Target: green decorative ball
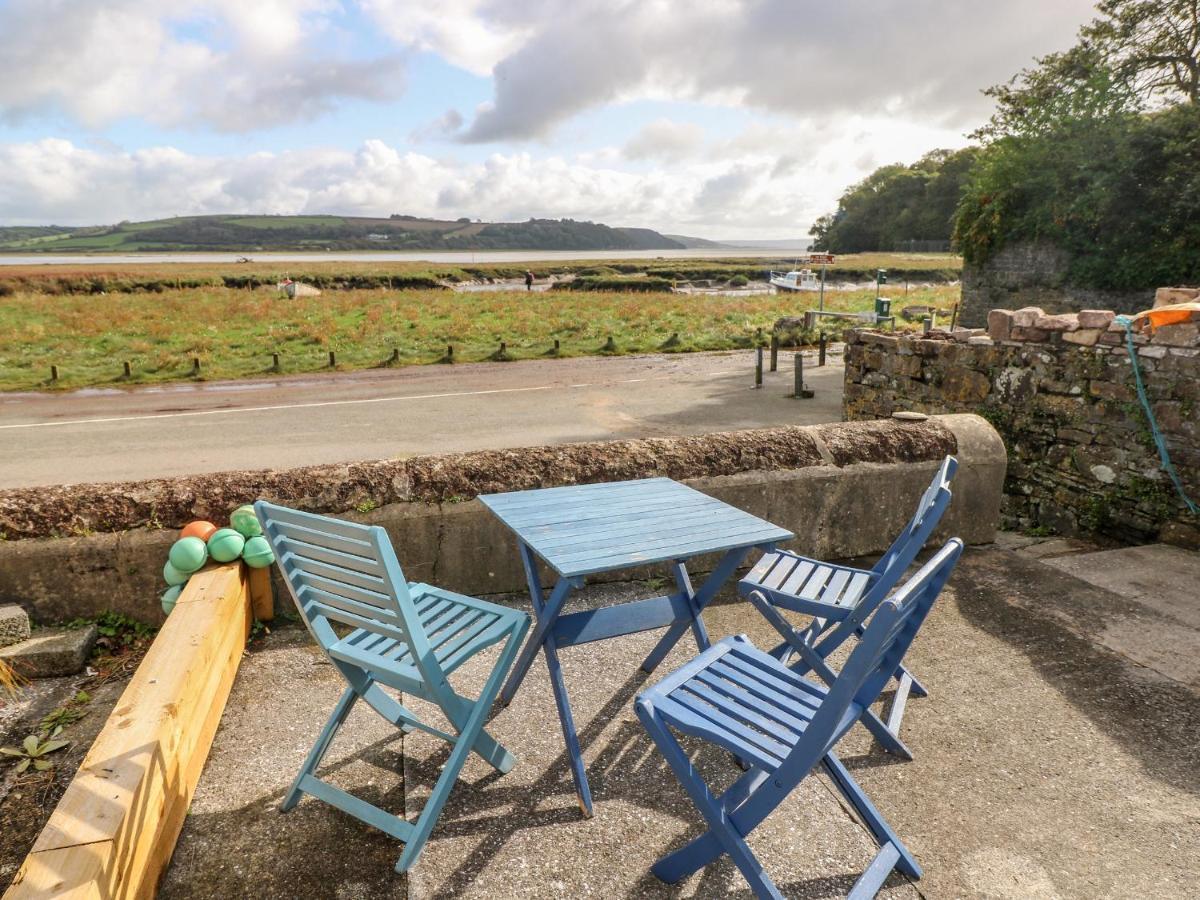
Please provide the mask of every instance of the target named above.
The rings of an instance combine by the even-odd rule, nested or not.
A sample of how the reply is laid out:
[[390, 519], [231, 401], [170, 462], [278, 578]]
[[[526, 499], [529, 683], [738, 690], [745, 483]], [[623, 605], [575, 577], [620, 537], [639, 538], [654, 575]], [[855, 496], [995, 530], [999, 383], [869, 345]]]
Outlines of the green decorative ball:
[[161, 600], [161, 604], [164, 614], [169, 615], [175, 606], [183, 589], [182, 585], [177, 585], [170, 588], [162, 594]]
[[264, 568], [271, 565], [274, 561], [274, 554], [266, 538], [261, 536], [247, 538], [242, 554], [243, 561], [251, 568]]
[[215, 532], [208, 540], [208, 554], [215, 560], [219, 562], [229, 562], [236, 559], [241, 555], [245, 542], [245, 538], [232, 528], [222, 528]]
[[186, 583], [191, 574], [178, 570], [169, 560], [164, 564], [163, 571], [163, 577], [168, 586], [180, 586]]
[[252, 505], [247, 504], [235, 509], [230, 516], [230, 523], [233, 529], [247, 538], [263, 535], [263, 531]]
[[190, 574], [200, 569], [208, 559], [208, 550], [204, 541], [196, 537], [189, 536], [177, 540], [172, 546], [168, 554], [169, 564], [182, 573]]

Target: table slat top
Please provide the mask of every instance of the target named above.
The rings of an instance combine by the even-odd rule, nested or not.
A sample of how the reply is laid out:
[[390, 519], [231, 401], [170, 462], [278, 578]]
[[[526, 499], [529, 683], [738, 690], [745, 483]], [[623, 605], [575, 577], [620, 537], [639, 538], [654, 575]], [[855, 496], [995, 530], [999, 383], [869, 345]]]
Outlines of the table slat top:
[[739, 548], [791, 540], [793, 533], [666, 477], [631, 481], [581, 485], [485, 495], [478, 498], [562, 577], [574, 577]]

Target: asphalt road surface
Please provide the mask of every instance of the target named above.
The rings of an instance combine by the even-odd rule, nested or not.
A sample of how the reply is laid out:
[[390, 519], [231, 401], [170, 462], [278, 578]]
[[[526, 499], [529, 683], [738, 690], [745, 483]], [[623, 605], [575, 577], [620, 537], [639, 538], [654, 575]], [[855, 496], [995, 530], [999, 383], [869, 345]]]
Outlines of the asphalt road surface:
[[753, 389], [753, 351], [467, 364], [282, 377], [269, 380], [85, 390], [64, 394], [0, 394], [0, 488], [149, 478], [238, 469], [276, 468], [434, 453], [611, 439], [682, 435], [785, 424], [813, 424], [840, 420], [843, 369], [838, 355], [825, 368], [807, 367], [806, 381], [816, 392], [815, 400], [792, 399], [792, 353], [780, 355], [780, 372], [766, 374], [763, 389]]

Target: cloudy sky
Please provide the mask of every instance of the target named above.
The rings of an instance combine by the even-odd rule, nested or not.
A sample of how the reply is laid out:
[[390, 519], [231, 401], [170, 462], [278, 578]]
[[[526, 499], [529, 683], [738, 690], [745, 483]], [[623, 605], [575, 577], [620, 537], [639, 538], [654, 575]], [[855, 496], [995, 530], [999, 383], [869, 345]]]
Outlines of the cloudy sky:
[[228, 0], [0, 0], [0, 224], [89, 224], [217, 212], [390, 214], [518, 220], [533, 216], [572, 217], [716, 238], [799, 236], [851, 184], [882, 163], [913, 161], [931, 148], [961, 146], [990, 110], [979, 89], [1007, 78], [1038, 55], [1071, 45], [1078, 26], [1091, 17], [1092, 0]]

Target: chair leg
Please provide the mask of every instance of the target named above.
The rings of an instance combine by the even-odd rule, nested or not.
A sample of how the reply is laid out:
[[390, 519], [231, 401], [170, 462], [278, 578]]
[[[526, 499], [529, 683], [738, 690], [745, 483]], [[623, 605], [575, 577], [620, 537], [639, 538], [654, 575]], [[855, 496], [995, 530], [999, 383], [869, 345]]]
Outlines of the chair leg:
[[[397, 872], [405, 872], [416, 862], [470, 752], [474, 750], [486, 718], [500, 689], [503, 678], [509, 667], [518, 642], [514, 638], [510, 638], [472, 710], [466, 718], [454, 747], [430, 795], [415, 824], [412, 836], [407, 842], [395, 868]], [[443, 709], [449, 719], [451, 715], [450, 711]]]
[[884, 750], [909, 761], [914, 758], [911, 751], [898, 736], [898, 728], [894, 727], [890, 717], [886, 725], [872, 710], [864, 710], [860, 720]]
[[279, 807], [281, 812], [289, 811], [297, 804], [303, 793], [299, 786], [303, 778], [307, 775], [314, 774], [337, 732], [347, 717], [355, 702], [360, 698], [354, 687], [348, 687], [343, 693], [313, 746], [310, 750], [300, 770]]
[[881, 848], [892, 845], [899, 854], [894, 867], [916, 880], [922, 876], [922, 870], [908, 849], [875, 808], [864, 792], [833, 752], [828, 752], [821, 762], [837, 789], [856, 811]]
[[911, 684], [911, 692], [912, 696], [921, 697], [927, 697], [929, 692], [917, 678], [903, 665], [898, 668], [896, 676], [898, 680], [906, 676]]
[[[672, 884], [723, 854], [728, 854], [748, 882], [756, 897], [783, 900], [783, 896], [767, 875], [742, 836], [731, 828], [727, 807], [712, 794], [664, 723], [655, 715], [652, 708], [639, 703], [636, 708], [640, 719], [684, 789], [708, 824], [711, 834], [719, 846], [714, 849], [710, 841], [695, 842], [656, 863], [650, 870], [660, 879]], [[742, 777], [758, 776], [755, 771]]]
[[[516, 763], [516, 757], [491, 736], [482, 726], [472, 748], [477, 754], [502, 774], [508, 773]], [[501, 673], [507, 672], [519, 646], [518, 636], [514, 635], [508, 638], [495, 665]], [[471, 701], [454, 695], [458, 702], [455, 706], [455, 713], [452, 717], [447, 711], [447, 716], [456, 729], [464, 728], [473, 708]], [[484, 702], [482, 695], [476, 704]], [[491, 700], [489, 700], [487, 712], [490, 712]]]

